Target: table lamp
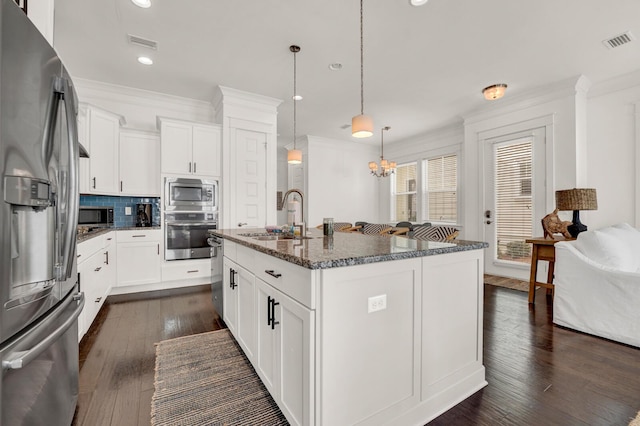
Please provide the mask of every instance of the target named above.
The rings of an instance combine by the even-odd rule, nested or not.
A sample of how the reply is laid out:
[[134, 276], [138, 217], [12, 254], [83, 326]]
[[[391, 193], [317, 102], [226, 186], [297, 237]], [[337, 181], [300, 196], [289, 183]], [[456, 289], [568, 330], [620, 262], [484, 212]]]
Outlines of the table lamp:
[[568, 226], [568, 230], [572, 237], [576, 238], [579, 233], [587, 230], [587, 226], [580, 222], [579, 214], [580, 210], [597, 210], [597, 205], [596, 190], [592, 188], [573, 188], [575, 189], [563, 190], [559, 190], [555, 192], [556, 200], [556, 208], [559, 210], [568, 211], [573, 210], [573, 216], [572, 225]]

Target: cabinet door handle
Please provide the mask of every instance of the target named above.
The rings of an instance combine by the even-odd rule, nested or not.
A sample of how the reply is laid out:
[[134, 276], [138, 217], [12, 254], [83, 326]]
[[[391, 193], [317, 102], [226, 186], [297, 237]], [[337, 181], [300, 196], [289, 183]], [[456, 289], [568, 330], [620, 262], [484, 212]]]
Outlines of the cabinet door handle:
[[275, 318], [275, 306], [279, 305], [280, 303], [275, 301], [275, 299], [273, 298], [271, 298], [271, 328], [272, 330], [276, 328], [274, 327], [279, 324], [279, 321], [276, 321]]
[[189, 173], [193, 172], [192, 171], [192, 164], [193, 163], [189, 162]]
[[94, 177], [92, 178], [93, 184], [93, 189], [97, 188], [96, 187], [96, 177]]
[[96, 267], [94, 271], [98, 272], [99, 271], [100, 271], [102, 267], [97, 267], [97, 269]]
[[193, 164], [193, 173], [196, 173], [197, 164], [195, 161]]
[[271, 311], [272, 300], [271, 296], [268, 296], [267, 303], [267, 325], [270, 326], [271, 326], [272, 320], [272, 309]]
[[237, 285], [235, 281], [235, 275], [237, 272], [232, 268], [230, 268], [230, 288], [234, 290]]
[[279, 278], [283, 275], [279, 273], [278, 273], [273, 270], [265, 270], [265, 273], [276, 278]]
[[157, 247], [157, 255], [160, 255], [159, 244], [158, 242]]
[[120, 191], [123, 192], [123, 181], [120, 181]]
[[105, 253], [106, 258], [105, 263], [105, 264], [109, 265], [109, 253], [107, 250]]

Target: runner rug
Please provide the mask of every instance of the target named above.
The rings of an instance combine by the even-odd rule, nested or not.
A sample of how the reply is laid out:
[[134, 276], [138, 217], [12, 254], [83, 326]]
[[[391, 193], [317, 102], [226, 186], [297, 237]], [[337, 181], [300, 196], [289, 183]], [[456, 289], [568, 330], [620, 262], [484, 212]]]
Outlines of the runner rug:
[[155, 381], [155, 390], [151, 405], [151, 422], [152, 426], [185, 425], [288, 425], [287, 421], [264, 386], [228, 329], [224, 329], [212, 332], [166, 340], [156, 344]]

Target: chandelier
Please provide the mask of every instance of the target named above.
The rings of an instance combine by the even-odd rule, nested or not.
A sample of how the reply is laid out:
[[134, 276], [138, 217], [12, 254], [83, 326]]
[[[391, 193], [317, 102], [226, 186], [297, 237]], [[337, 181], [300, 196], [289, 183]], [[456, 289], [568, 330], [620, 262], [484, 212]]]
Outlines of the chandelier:
[[369, 167], [371, 174], [377, 177], [386, 177], [394, 173], [397, 165], [395, 161], [389, 161], [384, 158], [384, 140], [383, 142], [384, 135], [384, 131], [390, 130], [390, 126], [386, 126], [381, 129], [381, 153], [379, 166], [376, 162], [369, 162]]
[[296, 73], [297, 75], [296, 66], [296, 54], [300, 51], [300, 47], [296, 45], [291, 45], [289, 49], [293, 54], [294, 59], [293, 64], [294, 64], [293, 69], [293, 97], [292, 95], [293, 103], [293, 149], [289, 150], [287, 156], [288, 164], [302, 164], [302, 151], [297, 149], [296, 148], [296, 105], [298, 100], [303, 98], [297, 94], [296, 87]]
[[371, 117], [364, 114], [364, 73], [363, 58], [364, 54], [363, 41], [363, 0], [361, 0], [360, 3], [360, 89], [361, 107], [360, 114], [352, 118], [352, 136], [358, 138], [365, 138], [373, 135], [373, 121]]

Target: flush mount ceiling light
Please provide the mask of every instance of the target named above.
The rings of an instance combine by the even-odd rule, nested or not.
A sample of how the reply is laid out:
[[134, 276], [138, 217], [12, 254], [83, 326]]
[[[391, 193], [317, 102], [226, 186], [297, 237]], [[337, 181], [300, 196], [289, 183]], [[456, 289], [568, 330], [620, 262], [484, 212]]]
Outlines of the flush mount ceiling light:
[[133, 4], [134, 4], [139, 7], [144, 8], [149, 8], [151, 5], [151, 0], [131, 0]]
[[429, 1], [427, 0], [410, 0], [410, 4], [413, 6], [421, 6], [427, 3]]
[[352, 136], [358, 138], [363, 138], [372, 136], [373, 132], [373, 121], [371, 117], [364, 114], [364, 87], [363, 83], [364, 79], [363, 52], [364, 52], [363, 45], [363, 0], [360, 0], [360, 72], [361, 108], [360, 115], [354, 116], [352, 119]]
[[297, 101], [303, 98], [297, 94], [297, 69], [296, 54], [301, 50], [299, 46], [295, 45], [291, 45], [289, 48], [292, 53], [294, 58], [293, 63], [293, 97], [292, 95], [293, 103], [293, 149], [289, 150], [287, 157], [288, 164], [302, 164], [302, 151], [297, 149], [296, 148], [296, 107]]
[[386, 177], [394, 173], [397, 165], [395, 161], [389, 161], [384, 158], [383, 150], [384, 144], [383, 139], [384, 135], [384, 131], [390, 130], [390, 126], [386, 126], [381, 129], [381, 151], [380, 162], [379, 166], [376, 162], [369, 162], [369, 167], [371, 174], [377, 177]]
[[486, 100], [495, 100], [499, 99], [504, 96], [508, 84], [494, 84], [483, 89], [482, 92]]
[[151, 58], [144, 56], [139, 56], [137, 59], [139, 63], [140, 63], [144, 65], [151, 65], [153, 64], [153, 60]]

